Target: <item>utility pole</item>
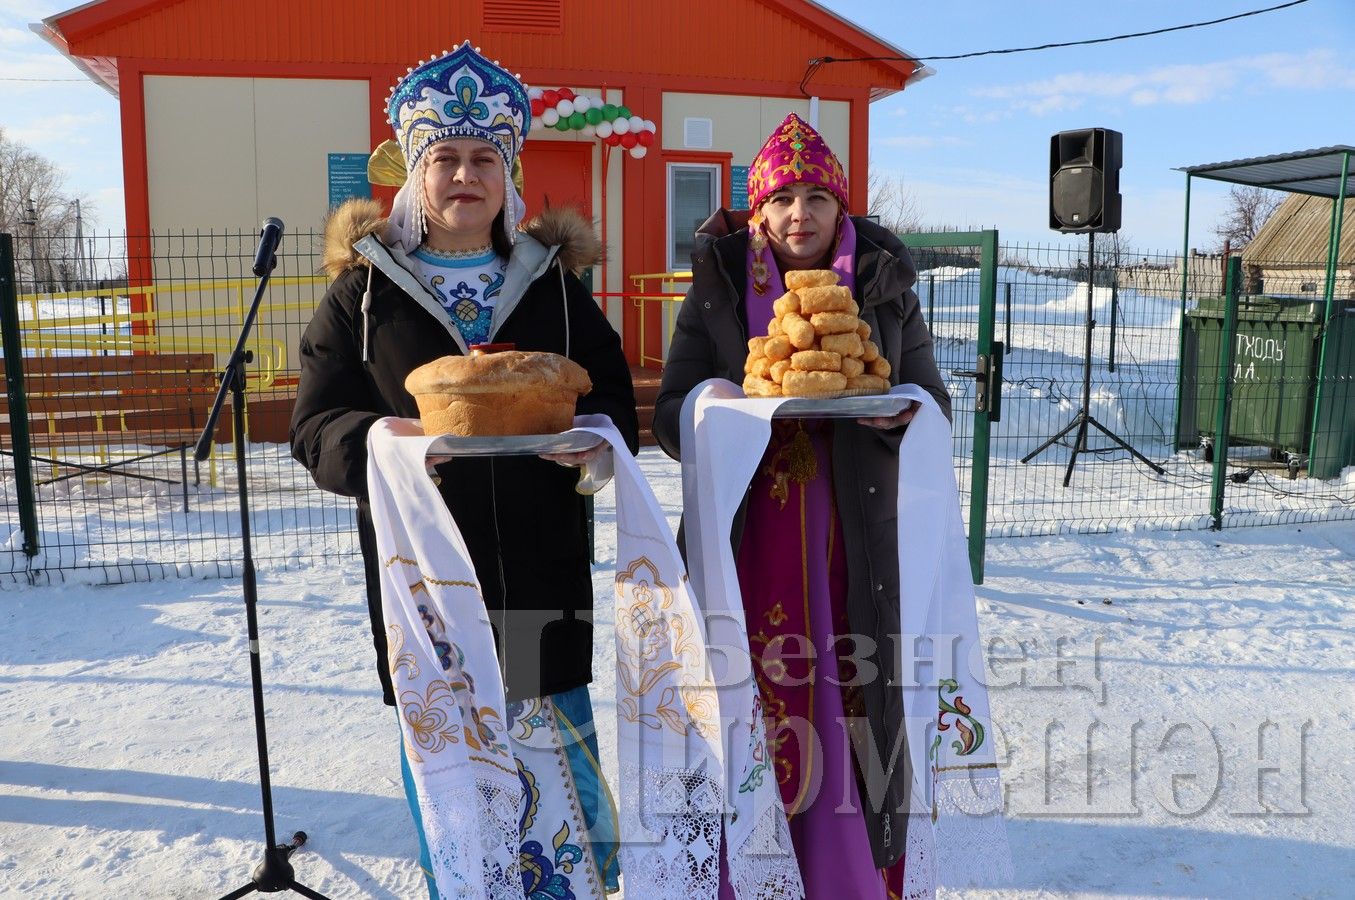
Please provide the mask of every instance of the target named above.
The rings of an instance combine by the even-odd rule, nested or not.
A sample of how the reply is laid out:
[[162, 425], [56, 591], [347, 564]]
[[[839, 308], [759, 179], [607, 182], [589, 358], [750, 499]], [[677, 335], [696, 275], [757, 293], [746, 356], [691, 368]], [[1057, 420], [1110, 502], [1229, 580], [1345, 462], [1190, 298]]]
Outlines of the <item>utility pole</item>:
[[28, 226], [30, 234], [30, 277], [33, 291], [37, 291], [36, 284], [38, 280], [37, 271], [37, 244], [36, 239], [37, 211], [31, 195], [28, 196], [26, 206], [25, 217], [19, 224]]

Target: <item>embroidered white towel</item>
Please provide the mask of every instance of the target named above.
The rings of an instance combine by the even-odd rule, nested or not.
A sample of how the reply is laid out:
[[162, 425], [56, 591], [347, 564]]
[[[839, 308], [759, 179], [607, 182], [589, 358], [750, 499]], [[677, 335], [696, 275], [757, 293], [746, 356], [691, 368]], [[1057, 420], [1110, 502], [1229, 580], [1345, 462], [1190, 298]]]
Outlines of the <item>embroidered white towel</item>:
[[[505, 737], [503, 688], [492, 637], [472, 565], [458, 528], [425, 470], [424, 459], [431, 441], [412, 420], [382, 419], [369, 434], [369, 489], [382, 564], [383, 605], [390, 635], [390, 662], [401, 714], [401, 722], [440, 892], [446, 897], [522, 898], [516, 829], [520, 786]], [[611, 445], [616, 487], [618, 542], [615, 598], [621, 861], [627, 894], [669, 900], [717, 896], [723, 777], [718, 712], [702, 628], [680, 557], [663, 512], [619, 433], [605, 416], [577, 417], [575, 430], [595, 433]], [[435, 616], [448, 640], [435, 643], [426, 625]]]
[[[913, 384], [894, 388], [890, 393], [922, 404], [901, 442], [898, 481], [898, 525], [904, 692], [908, 748], [914, 776], [906, 868], [911, 888], [933, 891], [938, 875], [946, 884], [990, 883], [1009, 869], [981, 648], [978, 641], [976, 608], [952, 462], [950, 424], [929, 394]], [[766, 752], [757, 700], [741, 687], [752, 683], [747, 630], [730, 539], [733, 520], [770, 437], [772, 415], [785, 398], [748, 399], [732, 382], [714, 378], [693, 389], [683, 406], [682, 423], [684, 512], [687, 524], [688, 568], [706, 619], [723, 721], [743, 723], [747, 741], [732, 740], [727, 748], [730, 796], [751, 792], [756, 814], [729, 818], [726, 839], [731, 883], [742, 900], [761, 896], [753, 885], [765, 882], [768, 860], [794, 860], [774, 779], [762, 779], [767, 789], [755, 784]], [[942, 823], [947, 845], [935, 852], [933, 828], [917, 829], [919, 823]], [[935, 649], [940, 666], [929, 663]]]

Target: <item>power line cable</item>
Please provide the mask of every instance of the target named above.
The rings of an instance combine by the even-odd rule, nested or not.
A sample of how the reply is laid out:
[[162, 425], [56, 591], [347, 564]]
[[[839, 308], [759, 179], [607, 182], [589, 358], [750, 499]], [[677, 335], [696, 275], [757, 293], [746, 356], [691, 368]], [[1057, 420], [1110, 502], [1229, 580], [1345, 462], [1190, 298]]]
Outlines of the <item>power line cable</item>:
[[1209, 26], [1281, 10], [1303, 4], [1309, 0], [1290, 0], [1286, 3], [1211, 20], [1145, 31], [1084, 40], [1043, 44], [1025, 47], [996, 49], [941, 56], [876, 56], [841, 58], [826, 56], [811, 59], [800, 84], [801, 93], [809, 97], [805, 87], [820, 67], [825, 64], [848, 62], [876, 61], [893, 61], [916, 62], [949, 61], [995, 55], [1022, 53], [1042, 50], [1091, 45], [1151, 36]]

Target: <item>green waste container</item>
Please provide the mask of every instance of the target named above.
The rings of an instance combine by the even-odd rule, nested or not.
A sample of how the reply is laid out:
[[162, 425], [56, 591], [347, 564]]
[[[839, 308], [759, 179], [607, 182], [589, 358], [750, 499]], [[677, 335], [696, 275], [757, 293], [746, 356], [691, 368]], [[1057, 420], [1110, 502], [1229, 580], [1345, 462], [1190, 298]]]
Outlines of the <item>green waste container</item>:
[[[1323, 457], [1312, 461], [1326, 478], [1355, 461], [1347, 441], [1323, 439], [1329, 433], [1355, 433], [1355, 406], [1345, 389], [1355, 361], [1355, 305], [1338, 300], [1328, 339], [1328, 377], [1320, 410], [1315, 409], [1325, 303], [1321, 299], [1245, 295], [1238, 299], [1237, 333], [1233, 350], [1232, 401], [1228, 439], [1230, 445], [1262, 446], [1291, 459], [1291, 475], [1310, 455]], [[1205, 296], [1186, 316], [1186, 353], [1182, 368], [1182, 439], [1192, 435], [1213, 443], [1218, 392], [1218, 366], [1226, 298]], [[1310, 447], [1315, 415], [1318, 425], [1320, 449]], [[1310, 464], [1310, 474], [1318, 474]]]
[[[1258, 296], [1239, 297], [1234, 355], [1232, 404], [1228, 443], [1259, 446], [1299, 454], [1308, 453], [1322, 310], [1321, 302]], [[1195, 337], [1195, 365], [1184, 374], [1195, 381], [1195, 414], [1200, 436], [1213, 437], [1218, 391], [1219, 345], [1224, 323], [1225, 297], [1202, 297], [1197, 307], [1187, 312], [1187, 327]]]

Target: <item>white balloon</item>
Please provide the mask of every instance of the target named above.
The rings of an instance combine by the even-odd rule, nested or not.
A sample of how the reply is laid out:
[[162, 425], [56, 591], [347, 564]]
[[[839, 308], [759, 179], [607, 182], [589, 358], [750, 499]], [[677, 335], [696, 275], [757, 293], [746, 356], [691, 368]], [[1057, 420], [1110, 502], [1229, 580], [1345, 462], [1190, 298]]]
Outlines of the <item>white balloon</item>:
[[645, 130], [644, 121], [642, 118], [637, 115], [633, 115], [628, 119], [630, 131], [637, 134], [644, 130]]
[[638, 159], [643, 158], [646, 156], [648, 148], [638, 144], [628, 150], [632, 157]]
[[528, 89], [529, 99], [533, 100], [542, 99], [544, 91], [538, 87], [532, 87]]
[[586, 137], [594, 137], [596, 134], [596, 127], [590, 124], [586, 124], [581, 130]]
[[644, 126], [645, 130], [653, 133], [657, 133], [657, 127], [656, 123], [652, 120], [644, 119]]
[[573, 99], [574, 111], [579, 112], [586, 112], [592, 105], [589, 97], [585, 95], [578, 95]]
[[614, 133], [613, 124], [604, 120], [595, 127], [597, 137], [606, 139]]
[[630, 124], [628, 119], [619, 117], [612, 122], [614, 133], [624, 135], [630, 131]]
[[562, 99], [556, 104], [556, 109], [559, 115], [566, 118], [573, 114], [575, 107], [573, 101], [566, 99]]
[[549, 127], [554, 127], [560, 119], [560, 113], [555, 109], [546, 109], [543, 113], [541, 120], [544, 126]]

